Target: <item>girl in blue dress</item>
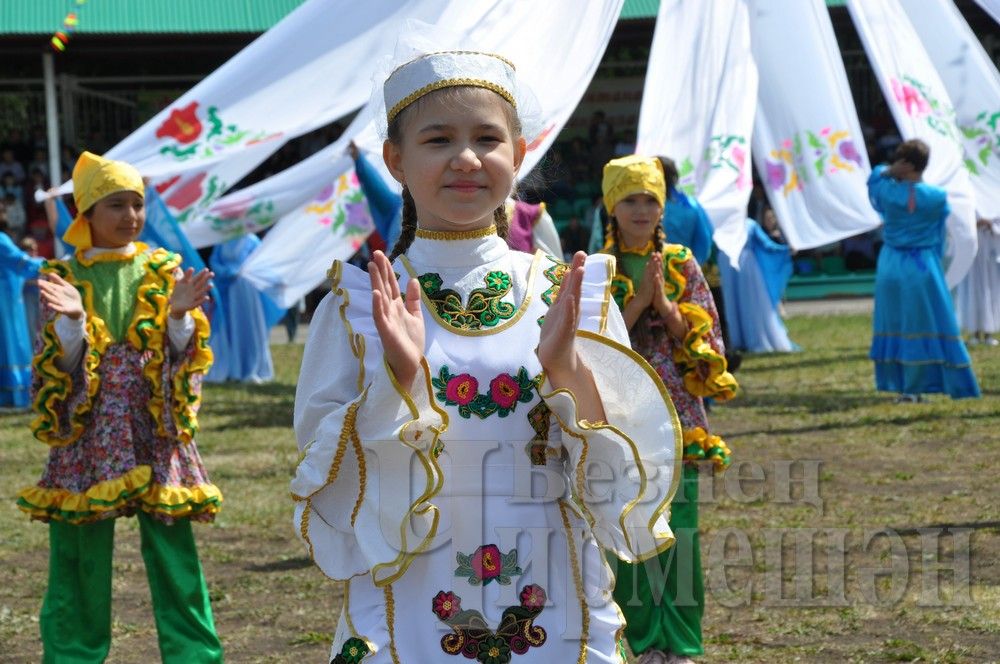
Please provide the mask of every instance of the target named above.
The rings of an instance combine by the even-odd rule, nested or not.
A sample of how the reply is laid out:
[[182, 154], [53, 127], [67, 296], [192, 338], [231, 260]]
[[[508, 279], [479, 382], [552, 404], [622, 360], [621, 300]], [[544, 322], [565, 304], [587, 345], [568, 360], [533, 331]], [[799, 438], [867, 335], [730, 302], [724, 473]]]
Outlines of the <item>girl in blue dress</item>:
[[884, 243], [877, 261], [873, 338], [869, 355], [874, 363], [877, 390], [900, 393], [900, 401], [919, 401], [922, 393], [946, 393], [953, 398], [978, 397], [980, 393], [967, 350], [960, 336], [952, 299], [945, 282], [942, 264], [945, 224], [950, 211], [946, 191], [921, 181], [931, 152], [925, 142], [915, 139], [900, 144], [891, 166], [882, 165], [875, 168], [868, 181], [870, 201], [884, 222]]

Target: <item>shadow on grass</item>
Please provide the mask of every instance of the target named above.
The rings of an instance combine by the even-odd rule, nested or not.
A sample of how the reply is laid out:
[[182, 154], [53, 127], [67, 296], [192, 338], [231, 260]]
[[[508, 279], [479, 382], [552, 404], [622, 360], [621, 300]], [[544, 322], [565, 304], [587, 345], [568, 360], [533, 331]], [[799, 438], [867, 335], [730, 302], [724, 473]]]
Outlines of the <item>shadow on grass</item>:
[[807, 391], [796, 393], [767, 391], [763, 392], [745, 391], [736, 399], [722, 407], [729, 409], [741, 409], [776, 408], [784, 411], [791, 410], [817, 414], [848, 411], [876, 404], [883, 399], [870, 391], [826, 390], [811, 389]]
[[257, 385], [237, 383], [214, 384], [209, 387], [204, 399], [202, 412], [206, 415], [204, 422], [206, 429], [221, 431], [246, 428], [291, 427], [293, 420], [295, 385], [275, 382]]
[[[940, 422], [942, 418], [941, 412], [924, 412], [924, 413], [905, 415], [883, 418], [867, 416], [850, 421], [818, 423], [811, 426], [780, 428], [765, 428], [742, 431], [727, 432], [726, 439], [736, 439], [743, 436], [766, 435], [781, 435], [804, 434], [814, 432], [847, 429], [862, 429], [874, 426], [880, 427], [902, 425], [910, 425], [922, 422]], [[955, 417], [965, 421], [983, 419], [997, 419], [997, 414], [992, 412], [968, 413], [956, 414]], [[901, 408], [909, 407], [902, 404]]]
[[309, 568], [313, 566], [313, 562], [307, 557], [302, 556], [260, 564], [253, 564], [245, 566], [244, 569], [251, 572], [266, 572], [291, 571]]
[[772, 372], [803, 369], [812, 367], [836, 365], [841, 366], [846, 363], [854, 361], [868, 361], [868, 352], [858, 352], [854, 349], [823, 349], [823, 357], [811, 357], [803, 356], [799, 361], [789, 361], [790, 354], [775, 355], [771, 354], [748, 355], [744, 354], [743, 363], [736, 375], [738, 380], [740, 373]]

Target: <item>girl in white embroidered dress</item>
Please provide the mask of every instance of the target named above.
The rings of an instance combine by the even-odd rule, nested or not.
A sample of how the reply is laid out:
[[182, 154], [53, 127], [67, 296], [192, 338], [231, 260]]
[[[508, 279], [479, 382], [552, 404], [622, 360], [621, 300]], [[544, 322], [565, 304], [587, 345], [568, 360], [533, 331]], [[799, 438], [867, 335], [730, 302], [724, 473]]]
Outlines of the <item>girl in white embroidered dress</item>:
[[[575, 255], [571, 265], [510, 250], [500, 235], [507, 229], [504, 205], [526, 150], [509, 82], [514, 68], [494, 55], [459, 52], [427, 55], [396, 70], [386, 85], [389, 128], [382, 155], [391, 173], [404, 187], [403, 229], [391, 259], [376, 251], [367, 274], [336, 262], [331, 270], [333, 288], [314, 318], [298, 385], [295, 425], [303, 457], [292, 484], [297, 528], [316, 563], [331, 578], [344, 581], [345, 602], [332, 651], [332, 662], [456, 662], [466, 658], [486, 662], [620, 662], [620, 613], [610, 597], [612, 578], [600, 546], [631, 562], [646, 559], [672, 544], [666, 513], [677, 479], [679, 423], [656, 373], [627, 347], [627, 331], [610, 297], [611, 258]], [[464, 70], [470, 75], [441, 81], [406, 67], [436, 66], [435, 58], [447, 59], [447, 71]], [[591, 487], [594, 466], [602, 481]]]

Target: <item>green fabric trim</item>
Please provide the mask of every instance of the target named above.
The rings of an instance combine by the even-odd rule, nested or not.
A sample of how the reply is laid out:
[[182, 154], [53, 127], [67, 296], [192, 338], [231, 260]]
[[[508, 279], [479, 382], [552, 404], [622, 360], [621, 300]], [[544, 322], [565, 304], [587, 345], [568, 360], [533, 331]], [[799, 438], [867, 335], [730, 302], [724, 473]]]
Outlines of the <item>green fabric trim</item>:
[[105, 323], [111, 337], [117, 343], [125, 340], [128, 328], [132, 321], [136, 303], [136, 293], [145, 276], [145, 269], [149, 259], [149, 254], [141, 254], [131, 260], [96, 262], [89, 266], [82, 265], [75, 257], [71, 260], [71, 268], [77, 281], [88, 281], [93, 287], [93, 305], [96, 313]]

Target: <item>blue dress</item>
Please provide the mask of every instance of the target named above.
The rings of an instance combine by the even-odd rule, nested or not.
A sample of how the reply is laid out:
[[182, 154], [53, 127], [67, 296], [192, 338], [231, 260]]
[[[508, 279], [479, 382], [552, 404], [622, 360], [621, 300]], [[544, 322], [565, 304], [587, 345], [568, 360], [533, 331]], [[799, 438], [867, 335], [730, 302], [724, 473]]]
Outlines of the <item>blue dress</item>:
[[710, 255], [712, 248], [713, 227], [701, 205], [695, 199], [671, 186], [665, 206], [662, 222], [668, 243], [684, 245], [690, 249], [699, 265], [703, 265]]
[[274, 373], [269, 344], [269, 308], [265, 296], [237, 273], [248, 257], [262, 242], [252, 233], [215, 245], [210, 258], [210, 268], [215, 274], [214, 281], [220, 299], [215, 308], [214, 318], [224, 317], [224, 323], [221, 327], [213, 326], [217, 331], [212, 335], [210, 343], [215, 358], [212, 368], [206, 378], [209, 382], [236, 381], [259, 383], [273, 379]]
[[875, 363], [876, 386], [878, 390], [913, 395], [924, 393], [947, 393], [953, 398], [978, 397], [980, 392], [967, 350], [961, 338], [952, 299], [945, 282], [942, 264], [945, 222], [950, 211], [945, 190], [923, 183], [900, 182], [886, 175], [887, 166], [876, 167], [868, 181], [869, 199], [884, 221], [884, 243], [877, 261], [873, 338], [869, 356]]
[[0, 232], [0, 321], [0, 408], [27, 408], [30, 404], [31, 364], [33, 352], [22, 292], [25, 281], [37, 277], [39, 268], [45, 262], [40, 258], [33, 258], [21, 250], [6, 233]]
[[723, 259], [718, 261], [724, 294], [723, 303], [728, 326], [729, 348], [758, 353], [799, 351], [799, 347], [791, 341], [778, 309], [781, 298], [792, 272], [792, 264], [789, 247], [773, 240], [755, 220], [746, 219], [747, 240], [738, 261], [739, 271], [731, 267], [729, 260]]

